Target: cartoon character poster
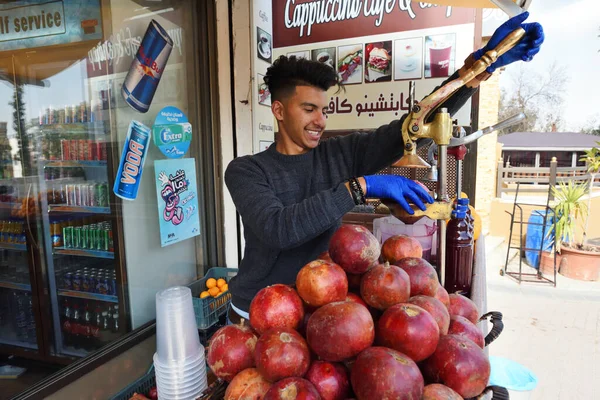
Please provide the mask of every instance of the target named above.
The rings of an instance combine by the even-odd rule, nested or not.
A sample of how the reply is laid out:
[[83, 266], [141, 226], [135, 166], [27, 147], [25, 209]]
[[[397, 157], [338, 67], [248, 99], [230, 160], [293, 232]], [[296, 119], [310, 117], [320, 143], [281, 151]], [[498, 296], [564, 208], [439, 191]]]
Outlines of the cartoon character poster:
[[172, 160], [158, 160], [154, 161], [158, 205], [161, 245], [163, 247], [196, 236], [200, 234], [200, 226], [199, 222], [195, 159], [191, 158]]

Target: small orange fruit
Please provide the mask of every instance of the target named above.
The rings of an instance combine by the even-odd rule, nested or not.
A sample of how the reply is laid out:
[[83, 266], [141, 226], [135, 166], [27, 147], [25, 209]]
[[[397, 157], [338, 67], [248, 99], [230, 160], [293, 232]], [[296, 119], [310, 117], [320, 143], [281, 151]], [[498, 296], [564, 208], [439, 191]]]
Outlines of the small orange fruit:
[[226, 279], [221, 278], [217, 280], [217, 287], [221, 288], [222, 286], [227, 284], [228, 283], [224, 280]]
[[207, 291], [203, 291], [200, 295], [199, 297], [202, 299], [210, 296], [210, 293]]
[[213, 288], [217, 286], [217, 281], [213, 278], [209, 278], [206, 282], [206, 287], [209, 289]]
[[216, 297], [220, 294], [220, 291], [218, 287], [213, 287], [208, 290], [208, 291], [211, 296]]
[[225, 283], [225, 284], [220, 287], [221, 293], [226, 292], [228, 289], [228, 284]]

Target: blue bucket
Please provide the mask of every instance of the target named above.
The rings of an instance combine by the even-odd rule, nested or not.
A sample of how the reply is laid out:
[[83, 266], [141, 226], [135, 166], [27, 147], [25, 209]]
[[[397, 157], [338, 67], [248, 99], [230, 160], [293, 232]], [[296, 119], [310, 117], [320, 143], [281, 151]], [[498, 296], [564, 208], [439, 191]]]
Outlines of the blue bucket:
[[[544, 230], [544, 219], [546, 216], [546, 210], [533, 210], [528, 221], [526, 237], [526, 247], [529, 249], [539, 249], [543, 242], [543, 251], [548, 251], [552, 249], [552, 244], [554, 240], [554, 235], [552, 231], [553, 227], [553, 218], [551, 210], [547, 220], [545, 228]], [[540, 255], [538, 250], [527, 250], [525, 253], [526, 262], [532, 267], [539, 268], [540, 261], [539, 257]]]

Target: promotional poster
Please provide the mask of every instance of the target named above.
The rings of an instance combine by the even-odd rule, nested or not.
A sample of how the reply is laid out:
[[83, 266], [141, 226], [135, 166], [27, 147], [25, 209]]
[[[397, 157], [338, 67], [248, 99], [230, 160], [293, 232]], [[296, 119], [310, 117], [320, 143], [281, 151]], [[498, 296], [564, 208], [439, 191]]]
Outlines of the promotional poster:
[[196, 183], [196, 172], [195, 159], [191, 158], [173, 160], [155, 160], [155, 173], [161, 246], [164, 247], [198, 235], [200, 234], [200, 227], [198, 209], [198, 195]]
[[180, 158], [184, 156], [188, 150], [192, 139], [192, 126], [189, 122], [185, 114], [179, 109], [173, 106], [169, 106], [162, 109], [158, 114], [155, 120], [152, 132], [155, 144], [164, 155], [169, 158]]

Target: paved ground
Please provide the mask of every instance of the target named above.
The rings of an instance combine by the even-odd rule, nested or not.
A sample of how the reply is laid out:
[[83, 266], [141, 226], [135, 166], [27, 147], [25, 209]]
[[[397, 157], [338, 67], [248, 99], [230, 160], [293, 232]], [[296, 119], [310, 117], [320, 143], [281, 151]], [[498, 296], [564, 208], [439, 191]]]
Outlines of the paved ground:
[[[581, 399], [600, 400], [600, 282], [582, 282], [569, 279], [558, 275], [557, 287], [528, 283], [519, 284], [507, 276], [499, 276], [499, 269], [503, 266], [506, 255], [505, 244], [486, 251], [488, 310], [502, 311], [505, 330], [496, 341], [490, 345], [490, 355], [505, 357], [524, 365], [535, 373], [539, 380], [539, 385], [531, 394], [531, 399], [561, 399], [570, 400]], [[508, 266], [518, 270], [518, 258], [514, 257]], [[493, 239], [488, 246], [493, 247]]]

